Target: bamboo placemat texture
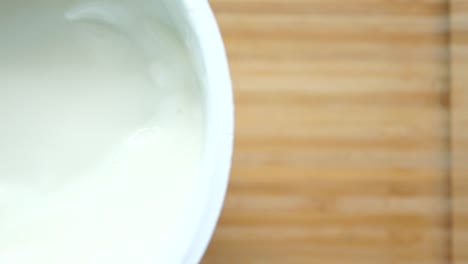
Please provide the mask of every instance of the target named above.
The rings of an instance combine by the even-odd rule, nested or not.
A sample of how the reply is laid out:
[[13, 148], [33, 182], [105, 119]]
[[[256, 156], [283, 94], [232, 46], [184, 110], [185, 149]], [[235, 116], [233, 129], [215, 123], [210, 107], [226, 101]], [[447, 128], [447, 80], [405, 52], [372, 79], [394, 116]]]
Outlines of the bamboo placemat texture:
[[221, 26], [231, 64], [237, 110], [236, 142], [231, 182], [222, 218], [203, 263], [208, 264], [264, 263], [269, 264], [291, 263], [318, 264], [417, 264], [468, 263], [468, 114], [468, 0], [211, 0], [212, 5]]

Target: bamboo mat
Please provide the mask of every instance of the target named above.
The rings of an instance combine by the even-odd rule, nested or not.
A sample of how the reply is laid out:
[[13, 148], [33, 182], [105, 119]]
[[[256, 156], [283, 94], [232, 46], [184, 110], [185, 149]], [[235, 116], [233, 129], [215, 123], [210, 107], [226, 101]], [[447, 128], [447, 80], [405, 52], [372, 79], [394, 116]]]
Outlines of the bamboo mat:
[[468, 138], [468, 0], [338, 0], [211, 0], [225, 39], [232, 70], [237, 108], [236, 141], [231, 182], [222, 218], [203, 263], [208, 264], [238, 263], [373, 264], [397, 263], [401, 264], [468, 263], [468, 167], [467, 163]]

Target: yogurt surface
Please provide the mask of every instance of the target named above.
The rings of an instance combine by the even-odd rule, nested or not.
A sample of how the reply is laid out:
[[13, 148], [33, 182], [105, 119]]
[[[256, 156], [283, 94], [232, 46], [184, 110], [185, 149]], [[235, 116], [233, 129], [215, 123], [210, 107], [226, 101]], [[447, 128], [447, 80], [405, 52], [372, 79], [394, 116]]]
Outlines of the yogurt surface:
[[167, 250], [184, 217], [184, 211], [190, 208], [190, 195], [196, 182], [203, 149], [203, 119], [199, 87], [189, 54], [183, 42], [173, 30], [133, 1], [76, 1], [43, 0], [39, 1], [9, 1], [0, 3], [0, 119], [2, 123], [0, 134], [0, 264], [159, 263], [168, 259]]

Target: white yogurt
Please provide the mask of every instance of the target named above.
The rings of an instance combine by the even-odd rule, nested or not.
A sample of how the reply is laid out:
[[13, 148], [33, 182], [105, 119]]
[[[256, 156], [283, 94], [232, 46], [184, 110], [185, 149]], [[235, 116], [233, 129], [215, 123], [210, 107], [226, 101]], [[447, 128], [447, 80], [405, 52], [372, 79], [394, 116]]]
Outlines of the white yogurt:
[[203, 124], [199, 89], [186, 47], [173, 31], [130, 1], [106, 1], [96, 2], [44, 0], [25, 3], [17, 1], [1, 2], [0, 10], [0, 158], [0, 264], [14, 264], [161, 263], [157, 260], [168, 260], [164, 250], [185, 210], [190, 206], [189, 198], [196, 180], [202, 151]]

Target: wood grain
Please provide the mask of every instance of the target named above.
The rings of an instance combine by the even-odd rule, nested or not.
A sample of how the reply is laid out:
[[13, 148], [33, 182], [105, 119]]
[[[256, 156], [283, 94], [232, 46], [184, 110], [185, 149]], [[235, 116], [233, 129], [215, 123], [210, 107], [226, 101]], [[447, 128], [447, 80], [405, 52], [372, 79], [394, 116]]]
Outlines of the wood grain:
[[[461, 160], [467, 155], [468, 145], [464, 132], [468, 131], [466, 80], [462, 73], [468, 60], [453, 63], [451, 59], [461, 53], [466, 59], [466, 19], [460, 14], [457, 55], [450, 52], [451, 34], [450, 1], [444, 0], [211, 0], [212, 5], [219, 20], [226, 43], [233, 75], [237, 108], [236, 147], [232, 177], [225, 207], [220, 223], [203, 263], [207, 264], [256, 263], [358, 264], [391, 263], [448, 264], [455, 257], [465, 264], [468, 218], [464, 205], [468, 188], [466, 167]], [[459, 68], [459, 78], [451, 79], [450, 68]], [[458, 194], [458, 201], [451, 205], [451, 194]], [[458, 161], [458, 166], [452, 166], [452, 158]]]

